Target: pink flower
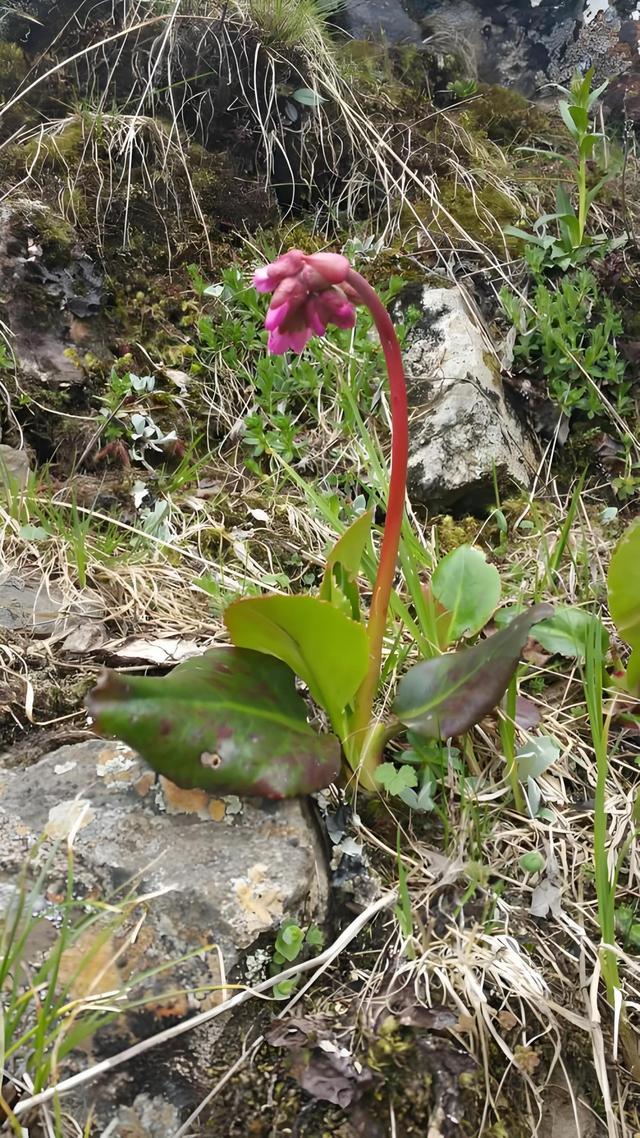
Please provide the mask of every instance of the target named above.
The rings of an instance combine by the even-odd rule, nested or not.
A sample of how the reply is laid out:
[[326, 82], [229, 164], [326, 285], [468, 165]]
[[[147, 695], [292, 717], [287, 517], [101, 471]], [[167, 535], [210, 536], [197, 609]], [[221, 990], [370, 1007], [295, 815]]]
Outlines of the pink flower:
[[347, 281], [351, 265], [344, 256], [332, 253], [305, 254], [295, 249], [289, 251], [271, 264], [256, 271], [253, 283], [259, 292], [274, 292], [264, 324], [269, 333], [268, 350], [271, 354], [283, 354], [288, 348], [299, 353], [313, 335], [323, 336], [329, 323], [344, 329], [354, 327], [356, 317], [354, 301], [357, 296]]

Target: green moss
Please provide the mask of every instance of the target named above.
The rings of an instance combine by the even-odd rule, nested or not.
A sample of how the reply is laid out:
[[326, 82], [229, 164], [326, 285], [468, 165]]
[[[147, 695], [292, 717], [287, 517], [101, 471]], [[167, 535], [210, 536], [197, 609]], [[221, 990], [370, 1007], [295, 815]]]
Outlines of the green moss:
[[37, 231], [45, 260], [47, 264], [64, 264], [68, 262], [72, 250], [77, 240], [74, 230], [67, 220], [61, 215], [50, 209], [28, 211], [29, 219]]
[[28, 159], [37, 159], [40, 170], [45, 167], [60, 172], [66, 172], [70, 162], [80, 161], [86, 140], [85, 125], [80, 117], [72, 116], [58, 131], [40, 138], [34, 139], [25, 144], [24, 150]]
[[478, 520], [469, 516], [455, 521], [450, 515], [445, 515], [436, 521], [439, 549], [443, 555], [463, 545], [476, 543], [478, 532]]
[[504, 239], [502, 233], [504, 226], [515, 224], [519, 219], [521, 211], [516, 203], [490, 183], [479, 184], [474, 193], [463, 183], [439, 180], [436, 204], [429, 198], [420, 199], [405, 210], [405, 222], [408, 227], [415, 224], [414, 212], [429, 229], [439, 231], [456, 243], [464, 240], [455, 223], [467, 234], [476, 240], [496, 249], [504, 250]]
[[24, 53], [17, 45], [0, 40], [0, 102], [7, 101], [12, 97], [27, 74], [28, 68]]
[[548, 140], [560, 133], [557, 114], [528, 100], [516, 91], [498, 86], [480, 85], [478, 96], [456, 113], [461, 124], [474, 135], [486, 138], [503, 146], [531, 144], [540, 139]]

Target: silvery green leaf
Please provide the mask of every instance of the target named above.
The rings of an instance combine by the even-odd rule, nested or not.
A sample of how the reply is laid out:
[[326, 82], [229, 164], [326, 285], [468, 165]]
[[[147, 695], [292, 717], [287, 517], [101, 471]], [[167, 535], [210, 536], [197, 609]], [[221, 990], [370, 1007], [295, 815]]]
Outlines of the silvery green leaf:
[[528, 779], [538, 777], [556, 761], [561, 749], [556, 740], [549, 736], [538, 736], [532, 738], [515, 753], [519, 779], [523, 782]]
[[325, 102], [325, 98], [321, 96], [318, 92], [307, 88], [300, 88], [293, 93], [292, 98], [302, 105], [309, 107], [315, 107]]

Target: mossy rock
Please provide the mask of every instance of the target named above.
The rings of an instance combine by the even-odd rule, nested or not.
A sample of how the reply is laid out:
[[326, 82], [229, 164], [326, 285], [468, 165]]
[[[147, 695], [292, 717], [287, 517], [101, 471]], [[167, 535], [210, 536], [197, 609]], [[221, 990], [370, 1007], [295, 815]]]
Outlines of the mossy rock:
[[477, 95], [455, 113], [463, 127], [475, 136], [488, 139], [504, 147], [515, 145], [529, 145], [539, 140], [548, 140], [561, 133], [558, 117], [554, 110], [529, 101], [517, 91], [499, 86], [483, 84], [479, 86]]

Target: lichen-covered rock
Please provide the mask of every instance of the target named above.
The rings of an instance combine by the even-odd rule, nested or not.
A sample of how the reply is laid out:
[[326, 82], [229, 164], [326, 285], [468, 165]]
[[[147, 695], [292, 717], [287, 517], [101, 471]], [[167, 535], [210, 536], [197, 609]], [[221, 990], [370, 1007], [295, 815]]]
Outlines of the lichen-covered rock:
[[[0, 770], [0, 881], [13, 881], [39, 834], [46, 835], [40, 862], [50, 853], [49, 881], [65, 881], [67, 837], [74, 835], [74, 895], [119, 904], [130, 889], [152, 896], [121, 926], [116, 922], [105, 944], [103, 926], [97, 934], [94, 973], [105, 970], [97, 990], [110, 990], [163, 965], [165, 970], [141, 984], [147, 1003], [98, 1033], [89, 1046], [96, 1060], [225, 999], [223, 986], [242, 955], [262, 933], [274, 936], [284, 917], [322, 921], [326, 913], [327, 877], [320, 844], [304, 800], [292, 800], [276, 804], [255, 800], [215, 799], [199, 791], [185, 792], [149, 771], [134, 752], [120, 744], [94, 740], [57, 750], [26, 771]], [[137, 1061], [134, 1070], [120, 1067], [108, 1080], [88, 1088], [86, 1101], [74, 1094], [73, 1113], [86, 1116], [90, 1102], [96, 1108], [98, 1121], [115, 1138], [130, 1134], [135, 1121], [142, 1136], [172, 1132], [202, 1095], [213, 1044], [222, 1029], [224, 1015]], [[69, 953], [63, 963], [76, 996], [89, 981], [85, 968], [76, 973]], [[144, 918], [134, 939], [130, 927]]]
[[468, 72], [489, 83], [516, 88], [528, 95], [537, 94], [549, 81], [566, 84], [575, 70], [593, 67], [598, 83], [615, 75], [615, 91], [633, 89], [640, 74], [639, 44], [640, 32], [636, 6], [628, 0], [535, 0], [500, 0], [490, 3], [485, 0], [407, 0], [407, 7], [414, 16], [421, 16], [425, 43], [433, 50], [463, 58]]
[[491, 501], [494, 495], [494, 471], [500, 486], [512, 481], [522, 485], [527, 485], [535, 468], [535, 453], [532, 442], [506, 401], [499, 372], [479, 330], [467, 312], [462, 295], [457, 289], [424, 289], [420, 300], [423, 316], [413, 328], [405, 357], [411, 412], [411, 430], [409, 472], [409, 493], [412, 500], [435, 510], [456, 508], [472, 510]]
[[98, 320], [103, 300], [102, 271], [82, 248], [72, 227], [42, 201], [16, 197], [10, 204], [0, 207], [0, 317], [12, 333], [11, 344], [22, 379], [35, 380], [54, 390], [84, 383], [82, 356], [88, 351], [108, 357], [104, 344], [104, 329]]

